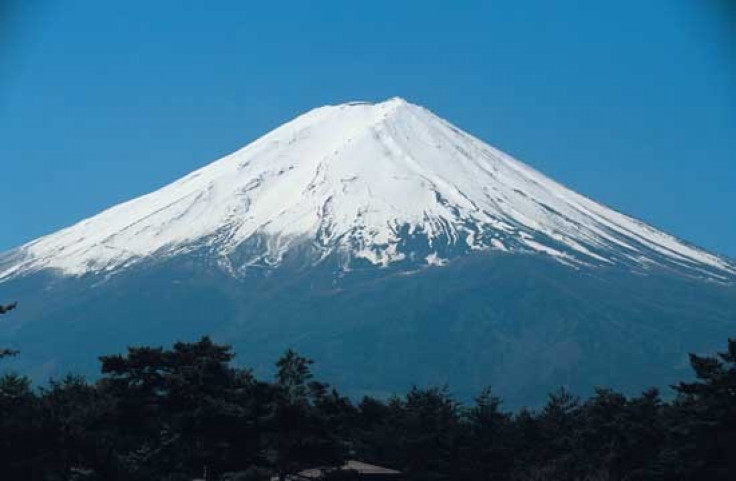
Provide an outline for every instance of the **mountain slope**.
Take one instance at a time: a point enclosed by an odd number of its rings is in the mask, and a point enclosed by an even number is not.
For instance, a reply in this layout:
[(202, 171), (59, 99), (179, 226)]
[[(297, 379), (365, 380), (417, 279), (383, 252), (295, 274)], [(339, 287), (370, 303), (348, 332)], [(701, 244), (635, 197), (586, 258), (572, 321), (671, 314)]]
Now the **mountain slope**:
[(383, 265), (395, 262), (444, 263), (446, 258), (480, 249), (540, 253), (570, 265), (625, 265), (638, 271), (662, 266), (693, 276), (729, 281), (736, 272), (735, 264), (684, 243), (645, 224), (593, 202), (462, 131), (423, 108), (397, 98), (378, 104), (356, 103), (318, 108), (285, 124), (238, 151), (196, 171), (159, 190), (114, 207), (66, 229), (24, 245), (0, 258), (0, 279), (50, 269), (70, 275), (117, 272), (136, 263), (202, 250), (232, 275), (241, 275), (251, 267), (278, 266), (287, 252), (300, 247), (313, 264), (334, 254), (344, 270), (362, 261)]
[(634, 393), (648, 386), (666, 387), (690, 376), (687, 353), (712, 353), (735, 331), (736, 291), (733, 286), (656, 272), (642, 277), (617, 268), (570, 268), (547, 257), (490, 251), (469, 253), (440, 268), (431, 266), (409, 273), (396, 266), (355, 271), (336, 279), (333, 270), (323, 268), (293, 269), (286, 266), (261, 277), (233, 278), (219, 269), (202, 267), (191, 254), (148, 265), (139, 264), (100, 283), (95, 276), (61, 277), (38, 274), (16, 278), (0, 285), (3, 297), (20, 301), (18, 309), (0, 325), (0, 346), (21, 350), (20, 356), (4, 361), (1, 369), (26, 373), (39, 383), (72, 372), (94, 377), (99, 373), (98, 356), (124, 351), (127, 345), (168, 345), (177, 340), (192, 341), (205, 334), (235, 347), (236, 361), (263, 376), (271, 374), (274, 361), (289, 347), (315, 360), (320, 376), (351, 395), (404, 393), (412, 386), (447, 385), (461, 398), (469, 400), (489, 384), (509, 408), (543, 403), (547, 393), (562, 385), (583, 396), (599, 385)]

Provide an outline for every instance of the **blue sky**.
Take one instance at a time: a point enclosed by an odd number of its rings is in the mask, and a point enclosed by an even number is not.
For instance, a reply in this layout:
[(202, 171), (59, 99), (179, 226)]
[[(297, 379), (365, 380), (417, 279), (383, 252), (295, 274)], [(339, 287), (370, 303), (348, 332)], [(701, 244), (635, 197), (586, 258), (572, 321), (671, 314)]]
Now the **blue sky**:
[(36, 2), (4, 2), (0, 15), (0, 162), (2, 169), (0, 250), (4, 250), (77, 221), (115, 203), (146, 193), (247, 143), (298, 114), (318, 105), (354, 100), (380, 100), (397, 95), (427, 107), (466, 130), (584, 194), (706, 248), (736, 257), (736, 42), (733, 13), (727, 0), (511, 1), (297, 1), (291, 2), (130, 0), (123, 2), (40, 0)]

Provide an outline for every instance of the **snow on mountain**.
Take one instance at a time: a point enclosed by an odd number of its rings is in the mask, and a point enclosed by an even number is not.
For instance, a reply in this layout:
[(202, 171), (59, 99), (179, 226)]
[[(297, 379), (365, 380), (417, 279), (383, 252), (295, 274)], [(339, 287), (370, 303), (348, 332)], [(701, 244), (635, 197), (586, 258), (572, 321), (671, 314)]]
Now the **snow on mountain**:
[[(206, 248), (232, 273), (250, 265), (275, 266), (292, 247), (308, 245), (318, 260), (337, 253), (347, 267), (359, 258), (380, 266), (417, 256), (405, 239), (423, 240), (421, 263), (444, 264), (448, 253), (482, 249), (543, 254), (570, 265), (628, 265), (640, 268), (663, 266), (694, 275), (726, 279), (736, 273), (735, 265), (576, 193), (504, 153), (467, 134), (423, 108), (396, 98), (378, 104), (354, 103), (317, 108), (281, 126), (238, 151), (212, 163), (156, 191), (121, 204), (60, 231), (31, 242), (0, 258), (0, 279), (50, 268), (68, 276), (115, 271), (148, 259), (156, 259)], [(245, 246), (247, 255), (234, 264), (234, 254)]]

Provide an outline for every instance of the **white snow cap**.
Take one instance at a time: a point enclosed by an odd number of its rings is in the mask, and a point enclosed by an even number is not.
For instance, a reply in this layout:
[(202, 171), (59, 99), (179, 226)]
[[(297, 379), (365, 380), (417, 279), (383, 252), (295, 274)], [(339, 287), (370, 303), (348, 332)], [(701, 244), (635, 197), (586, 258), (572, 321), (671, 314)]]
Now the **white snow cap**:
[(354, 102), (314, 109), (279, 127), (245, 147), (154, 192), (113, 207), (68, 228), (26, 244), (0, 258), (0, 279), (49, 268), (71, 275), (115, 271), (148, 259), (159, 259), (206, 247), (222, 265), (233, 269), (231, 255), (248, 240), (253, 244), (248, 259), (239, 258), (242, 265), (278, 265), (286, 251), (307, 242), (321, 259), (335, 252), (349, 263), (360, 258), (381, 266), (413, 257), (410, 247), (400, 242), (408, 236), (425, 239), (425, 251), (415, 258), (435, 266), (445, 264), (444, 254), (454, 249), (538, 253), (571, 265), (629, 265), (641, 268), (659, 265), (709, 277), (729, 277), (736, 272), (733, 264), (579, 195), (511, 157), (464, 132), (425, 109), (397, 97), (381, 103)]

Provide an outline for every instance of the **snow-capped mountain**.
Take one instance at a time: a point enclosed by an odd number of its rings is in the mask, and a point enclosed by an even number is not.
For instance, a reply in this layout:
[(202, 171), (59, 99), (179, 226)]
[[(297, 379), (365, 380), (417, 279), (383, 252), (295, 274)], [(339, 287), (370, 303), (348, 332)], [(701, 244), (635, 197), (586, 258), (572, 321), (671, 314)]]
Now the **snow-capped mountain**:
[(736, 272), (733, 264), (575, 193), (524, 164), (468, 134), (423, 108), (395, 97), (382, 103), (352, 103), (318, 108), (296, 118), (232, 154), (218, 160), (154, 192), (116, 206), (68, 228), (26, 244), (0, 259), (0, 279), (50, 268), (69, 275), (115, 271), (151, 258), (164, 258), (206, 247), (225, 269), (235, 274), (253, 265), (276, 266), (291, 248), (308, 246), (315, 262), (337, 253), (345, 269), (359, 259), (382, 265), (409, 259), (426, 263), (443, 263), (454, 254), (483, 249), (544, 254), (569, 265), (629, 265), (639, 269), (663, 265), (692, 275), (726, 279)]
[(0, 346), (20, 350), (22, 355), (4, 362), (5, 368), (28, 374), (39, 382), (70, 372), (96, 376), (97, 356), (123, 351), (128, 345), (162, 345), (207, 334), (234, 347), (240, 362), (263, 374), (284, 349), (292, 348), (316, 360), (324, 377), (353, 395), (402, 393), (412, 385), (447, 385), (469, 399), (489, 383), (511, 406), (542, 402), (546, 393), (563, 384), (581, 395), (600, 384), (633, 392), (652, 385), (666, 386), (688, 374), (687, 352), (713, 352), (734, 332), (736, 305), (736, 265), (581, 196), (531, 168), (462, 131), (423, 108), (396, 98), (379, 104), (355, 103), (319, 108), (298, 117), (242, 149), (149, 194), (114, 207), (70, 227), (0, 255), (0, 295), (20, 306), (0, 324)]

